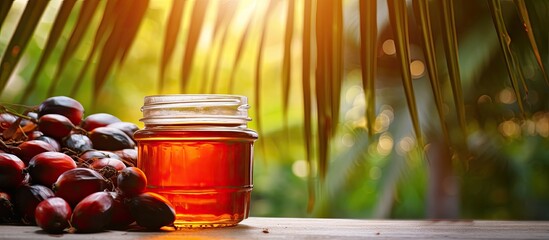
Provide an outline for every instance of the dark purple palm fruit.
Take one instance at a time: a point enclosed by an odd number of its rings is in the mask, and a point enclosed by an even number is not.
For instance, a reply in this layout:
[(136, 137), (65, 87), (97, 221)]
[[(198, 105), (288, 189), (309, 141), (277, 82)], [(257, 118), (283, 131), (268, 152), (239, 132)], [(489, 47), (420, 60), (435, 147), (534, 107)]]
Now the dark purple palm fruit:
[(62, 115), (66, 117), (71, 121), (73, 125), (77, 126), (81, 123), (84, 113), (84, 109), (82, 105), (77, 101), (69, 97), (63, 96), (55, 96), (49, 98), (45, 100), (39, 105), (38, 110), (38, 118), (39, 118), (47, 114), (58, 114)]
[(14, 202), (16, 213), (20, 216), (23, 223), (28, 224), (35, 224), (35, 209), (38, 204), (45, 199), (49, 198), (54, 197), (54, 193), (50, 188), (40, 185), (23, 185), (18, 187), (15, 191), (14, 196)]
[(88, 116), (87, 116), (81, 124), (81, 127), (87, 131), (91, 131), (96, 128), (100, 127), (104, 127), (110, 124), (114, 123), (121, 122), (121, 120), (115, 116), (107, 113), (96, 113)]
[(93, 145), (91, 141), (87, 135), (74, 133), (69, 135), (64, 138), (63, 137), (62, 143), (63, 147), (64, 147), (71, 150), (72, 152), (79, 153), (87, 151), (93, 149)]
[(10, 223), (14, 222), (16, 218), (15, 216), (15, 212), (13, 203), (12, 198), (8, 193), (4, 192), (0, 192), (0, 223)]
[(165, 198), (158, 194), (150, 192), (145, 192), (133, 197), (126, 200), (126, 204), (127, 204), (133, 217), (135, 218), (138, 225), (152, 230), (156, 229), (173, 224), (176, 218), (175, 210), (172, 204)]
[(125, 149), (134, 148), (135, 146), (134, 140), (125, 134), (125, 133), (118, 129), (109, 127), (99, 127), (89, 132), (89, 137), (91, 140), (95, 149), (100, 150), (106, 150), (113, 151)]
[(110, 193), (114, 200), (112, 208), (112, 212), (110, 224), (108, 226), (109, 229), (117, 229), (122, 230), (127, 228), (131, 223), (135, 222), (135, 219), (132, 215), (130, 211), (128, 206), (124, 202), (124, 198), (119, 193), (115, 192), (110, 192)]
[(147, 184), (147, 180), (146, 176), (142, 170), (136, 167), (128, 167), (122, 170), (118, 173), (117, 184), (118, 188), (122, 194), (126, 197), (131, 197), (139, 194), (145, 192)]

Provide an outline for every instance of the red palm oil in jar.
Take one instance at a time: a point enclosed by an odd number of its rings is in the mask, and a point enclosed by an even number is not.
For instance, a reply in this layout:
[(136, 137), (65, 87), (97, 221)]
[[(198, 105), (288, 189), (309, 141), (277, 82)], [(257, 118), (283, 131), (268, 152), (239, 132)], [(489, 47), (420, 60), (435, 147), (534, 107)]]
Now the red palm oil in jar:
[(134, 136), (138, 144), (138, 167), (144, 171), (148, 180), (147, 190), (163, 195), (174, 205), (177, 214), (175, 223), (176, 227), (214, 227), (233, 226), (249, 216), (250, 198), (253, 185), (253, 145), (258, 136), (256, 132), (246, 127), (249, 120), (247, 98), (243, 96), (229, 95), (199, 94), (195, 95), (181, 94), (179, 95), (158, 95), (145, 97), (142, 109), (145, 128), (136, 132)]

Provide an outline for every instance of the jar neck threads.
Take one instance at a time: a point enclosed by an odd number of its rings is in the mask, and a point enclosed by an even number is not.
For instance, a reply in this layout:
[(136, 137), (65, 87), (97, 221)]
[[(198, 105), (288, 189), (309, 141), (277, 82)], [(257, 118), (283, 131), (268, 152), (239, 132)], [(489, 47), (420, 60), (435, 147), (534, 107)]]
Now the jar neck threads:
[(195, 125), (199, 124), (224, 125), (232, 125), (247, 126), (247, 122), (251, 120), (248, 116), (249, 105), (247, 103), (247, 97), (236, 95), (208, 94), (176, 94), (172, 95), (156, 95), (144, 97), (144, 105), (141, 109), (143, 113), (143, 118), (139, 120), (146, 125)]

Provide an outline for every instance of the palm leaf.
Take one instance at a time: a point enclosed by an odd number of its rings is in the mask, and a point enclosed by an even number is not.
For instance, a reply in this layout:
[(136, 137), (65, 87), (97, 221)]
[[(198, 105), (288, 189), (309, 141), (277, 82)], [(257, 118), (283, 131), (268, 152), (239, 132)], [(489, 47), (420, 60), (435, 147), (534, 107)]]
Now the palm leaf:
[(295, 5), (294, 0), (289, 0), (287, 3), (287, 11), (285, 32), (284, 47), (283, 59), (282, 68), (282, 87), (283, 115), (285, 126), (287, 126), (288, 110), (290, 94), (291, 68), (291, 62), (292, 54), (291, 49), (293, 34), (294, 26), (294, 11)]
[(54, 93), (60, 79), (61, 74), (62, 74), (67, 66), (68, 61), (73, 55), (80, 44), (84, 35), (86, 30), (90, 28), (90, 23), (97, 9), (100, 2), (99, 0), (86, 0), (88, 1), (83, 1), (76, 24), (68, 41), (63, 51), (61, 58), (58, 63), (56, 72), (48, 90), (47, 96), (52, 96)]
[(467, 135), (465, 109), (464, 102), (462, 101), (463, 97), (461, 84), (460, 67), (458, 57), (458, 51), (457, 38), (455, 26), (453, 0), (442, 0), (440, 2), (443, 34), (442, 34), (447, 63), (454, 101), (457, 113), (459, 125), (463, 134), (464, 139)]
[(176, 41), (179, 33), (181, 24), (186, 1), (184, 0), (173, 0), (171, 10), (168, 19), (165, 32), (163, 52), (162, 55), (160, 69), (159, 88), (159, 92), (162, 93), (164, 85), (166, 68), (172, 57), (175, 46)]
[(308, 198), (307, 211), (311, 212), (313, 209), (315, 201), (315, 191), (313, 177), (313, 150), (312, 141), (313, 137), (312, 130), (312, 102), (311, 77), (311, 21), (312, 5), (311, 0), (304, 0), (303, 29), (302, 52), (303, 63), (302, 68), (302, 86), (304, 114), (303, 127), (304, 131), (305, 157), (308, 163)]
[(376, 109), (375, 100), (375, 83), (377, 59), (376, 53), (377, 47), (377, 1), (359, 1), (359, 11), (361, 22), (360, 26), (361, 46), (361, 59), (362, 81), (365, 92), (366, 112), (367, 126), (369, 137), (373, 136), (374, 130), (374, 122)]
[(545, 70), (543, 63), (541, 59), (540, 53), (535, 40), (534, 34), (530, 20), (527, 8), (524, 0), (514, 0), (516, 7), (517, 5), (519, 15), (523, 23), (526, 32), (535, 57), (539, 67), (542, 72), (543, 77), (545, 80), (548, 85), (549, 83), (549, 79)]
[(329, 142), (333, 130), (331, 121), (332, 119), (332, 107), (331, 81), (333, 76), (332, 69), (332, 53), (332, 41), (333, 7), (331, 2), (327, 1), (318, 1), (316, 9), (316, 45), (317, 59), (315, 88), (316, 102), (316, 109), (318, 113), (317, 131), (318, 151), (318, 170), (320, 179), (322, 182), (325, 180), (328, 166)]
[(333, 157), (334, 161), (338, 163), (330, 167), (330, 171), (326, 175), (325, 183), (326, 191), (323, 193), (327, 196), (318, 199), (318, 203), (314, 213), (315, 217), (323, 217), (330, 216), (330, 203), (331, 199), (336, 198), (343, 193), (350, 182), (349, 179), (352, 174), (356, 172), (358, 166), (365, 162), (367, 158), (367, 153), (363, 150), (368, 148), (372, 142), (370, 140), (372, 139), (367, 132), (362, 129), (357, 129), (350, 132), (353, 134), (353, 145), (349, 148)]
[(190, 80), (189, 78), (192, 68), (194, 56), (198, 40), (200, 36), (204, 19), (209, 1), (210, 0), (200, 0), (195, 2), (191, 17), (190, 27), (189, 28), (185, 51), (183, 58), (181, 73), (181, 92), (185, 92), (187, 84)]
[(0, 63), (0, 92), (3, 91), (9, 79), (24, 51), (41, 17), (44, 12), (49, 1), (30, 1), (26, 6), (16, 29), (8, 45), (3, 54), (2, 60)]
[(339, 154), (338, 156), (334, 157), (338, 164), (333, 166), (330, 170), (331, 170), (327, 175), (326, 183), (326, 187), (330, 195), (337, 196), (341, 190), (345, 188), (346, 180), (346, 176), (349, 176), (351, 172), (355, 171), (355, 167), (362, 161), (365, 161), (365, 155), (368, 153), (365, 153), (364, 149), (367, 149), (373, 142), (369, 132), (365, 132), (363, 129), (358, 129), (353, 133), (354, 137), (353, 142), (353, 146)]
[[(254, 92), (255, 106), (256, 116), (256, 121), (257, 131), (260, 136), (263, 131), (261, 121), (261, 94), (262, 70), (263, 52), (268, 23), (271, 15), (274, 10), (280, 1), (276, 0), (269, 0), (268, 6), (263, 20), (258, 48), (258, 51), (256, 59), (255, 77)], [(264, 153), (265, 146), (263, 140), (260, 145)]]
[(421, 33), (423, 44), (423, 50), (425, 57), (427, 69), (436, 106), (439, 120), (444, 138), (449, 144), (450, 138), (448, 131), (444, 113), (444, 100), (442, 96), (439, 77), (436, 64), (437, 60), (436, 59), (435, 46), (433, 38), (432, 25), (431, 23), (428, 5), (429, 4), (427, 0), (413, 0), (413, 5), (415, 12), (416, 19), (418, 19), (418, 27)]
[(95, 35), (94, 40), (92, 47), (87, 56), (86, 61), (81, 70), (79, 74), (75, 80), (72, 88), (70, 94), (71, 97), (75, 97), (84, 79), (84, 77), (87, 71), (92, 64), (92, 61), (96, 53), (99, 48), (105, 41), (112, 31), (112, 29), (116, 21), (117, 14), (115, 14), (116, 10), (123, 7), (123, 0), (109, 0), (106, 4), (101, 21)]
[(339, 102), (342, 80), (342, 28), (343, 24), (342, 15), (342, 1), (318, 1), (316, 9), (316, 33), (317, 59), (315, 88), (316, 102), (316, 109), (318, 113), (318, 123), (317, 127), (318, 139), (318, 170), (321, 181), (324, 181), (328, 167), (329, 146), (330, 139), (334, 136), (339, 117)]
[(211, 56), (215, 56), (215, 64), (213, 72), (214, 76), (212, 79), (212, 82), (210, 90), (212, 93), (216, 92), (217, 80), (218, 73), (222, 57), (221, 56), (227, 39), (229, 26), (232, 19), (236, 12), (239, 1), (226, 0), (219, 3), (218, 8), (218, 14), (217, 18), (215, 22), (214, 30), (212, 39), (215, 41), (216, 37), (218, 36), (219, 32), (223, 31), (219, 45), (217, 55), (211, 54), (206, 55), (206, 65), (204, 68), (203, 87), (201, 92), (206, 92), (209, 68), (209, 60)]
[(118, 10), (119, 14), (111, 34), (105, 43), (101, 52), (100, 59), (95, 73), (94, 82), (94, 87), (93, 92), (94, 96), (98, 96), (105, 82), (107, 77), (114, 65), (118, 64), (118, 65), (122, 64), (123, 58), (131, 43), (135, 35), (149, 3), (149, 0), (123, 0), (123, 8)]
[(331, 34), (332, 44), (331, 48), (332, 60), (331, 58), (332, 64), (331, 71), (332, 73), (329, 90), (331, 94), (331, 130), (332, 138), (335, 134), (335, 130), (339, 124), (340, 106), (341, 91), (342, 87), (343, 79), (343, 13), (343, 0), (332, 1), (333, 16), (332, 21), (333, 32)]
[(33, 72), (30, 80), (22, 94), (22, 98), (19, 102), (23, 103), (27, 101), (35, 87), (39, 76), (47, 60), (53, 51), (56, 45), (67, 22), (67, 20), (77, 0), (67, 0), (63, 2), (54, 22), (44, 49), (41, 55), (37, 66)]
[[(234, 80), (239, 64), (241, 60), (243, 51), (245, 48), (247, 39), (250, 31), (254, 16), (252, 14), (249, 19), (239, 40), (239, 41), (235, 57), (233, 63), (233, 65), (229, 81), (228, 93), (233, 93), (234, 91), (234, 86), (235, 80)], [(216, 81), (215, 78), (217, 77), (214, 77), (214, 81)]]
[(400, 64), (402, 79), (409, 111), (413, 126), (419, 146), (423, 146), (423, 143), (416, 103), (409, 63), (409, 52), (408, 48), (409, 40), (406, 2), (403, 0), (388, 0), (390, 22), (392, 27), (396, 45), (396, 54)]
[(126, 25), (124, 30), (124, 34), (121, 35), (120, 46), (121, 47), (120, 52), (120, 56), (118, 60), (119, 61), (118, 68), (122, 67), (125, 61), (127, 55), (132, 45), (143, 20), (149, 4), (149, 0), (143, 0), (139, 1), (133, 1), (131, 13), (126, 21)]
[(12, 5), (14, 1), (12, 0), (5, 0), (0, 2), (0, 31), (2, 27), (2, 24), (7, 16)]
[(225, 44), (227, 41), (227, 37), (229, 34), (229, 26), (235, 14), (237, 8), (236, 4), (240, 2), (237, 1), (235, 2), (230, 2), (229, 7), (223, 10), (225, 13), (225, 19), (226, 17), (227, 24), (225, 24), (225, 29), (221, 38), (221, 42), (219, 44), (219, 49), (218, 55), (215, 59), (215, 63), (212, 80), (212, 86), (210, 90), (210, 92), (215, 92), (215, 88), (217, 85), (217, 83), (219, 75), (219, 69), (221, 65), (221, 60), (222, 58), (220, 56), (222, 52), (225, 48)]
[(377, 198), (372, 216), (372, 218), (388, 218), (393, 207), (395, 202), (395, 197), (397, 190), (397, 186), (403, 174), (407, 169), (406, 160), (405, 158), (396, 154), (393, 153), (387, 157), (391, 159), (387, 165), (382, 168), (381, 178), (378, 183), (380, 191), (377, 196)]
[(513, 55), (511, 51), (510, 44), (510, 38), (505, 27), (505, 24), (501, 8), (501, 3), (497, 0), (489, 0), (489, 4), (490, 10), (494, 24), (498, 37), (502, 51), (504, 55), (504, 58), (511, 81), (511, 84), (515, 94), (520, 111), (524, 116), (524, 109), (521, 95), (519, 87), (519, 79), (521, 76), (518, 70), (518, 66)]

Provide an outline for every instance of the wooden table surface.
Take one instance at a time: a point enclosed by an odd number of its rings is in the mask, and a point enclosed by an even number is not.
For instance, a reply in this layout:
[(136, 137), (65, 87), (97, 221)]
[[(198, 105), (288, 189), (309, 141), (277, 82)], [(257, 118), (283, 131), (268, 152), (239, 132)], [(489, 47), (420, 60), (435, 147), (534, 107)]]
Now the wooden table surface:
[(451, 221), (409, 220), (370, 220), (299, 218), (263, 218), (251, 217), (234, 227), (210, 229), (198, 229), (168, 230), (157, 232), (118, 231), (107, 231), (99, 233), (87, 234), (68, 233), (64, 234), (48, 234), (34, 226), (0, 226), (0, 239), (92, 239), (109, 240), (132, 239), (278, 239), (368, 239), (374, 238), (393, 239), (482, 239), (549, 239), (549, 222), (543, 221)]

